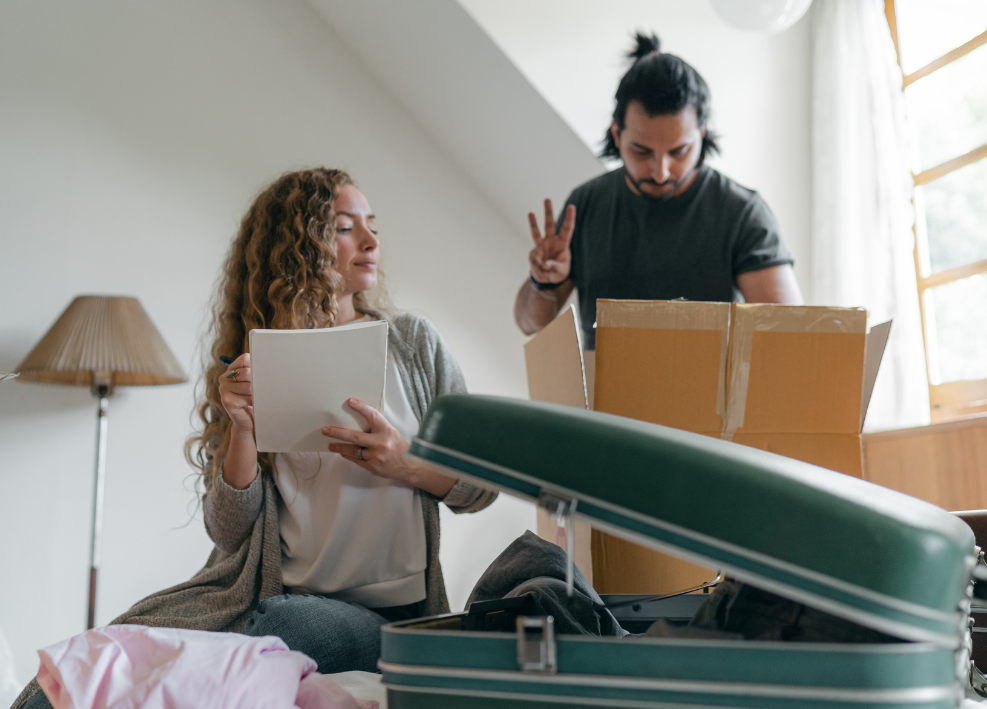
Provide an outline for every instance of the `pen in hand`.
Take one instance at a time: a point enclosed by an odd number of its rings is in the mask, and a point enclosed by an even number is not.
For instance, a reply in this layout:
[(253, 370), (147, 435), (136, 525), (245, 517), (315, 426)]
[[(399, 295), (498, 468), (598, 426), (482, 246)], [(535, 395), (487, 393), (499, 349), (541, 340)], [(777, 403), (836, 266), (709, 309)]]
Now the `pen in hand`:
[[(234, 359), (226, 356), (220, 355), (219, 358), (220, 362), (228, 367), (234, 362)], [(226, 379), (234, 379), (238, 373), (236, 370), (226, 375)]]

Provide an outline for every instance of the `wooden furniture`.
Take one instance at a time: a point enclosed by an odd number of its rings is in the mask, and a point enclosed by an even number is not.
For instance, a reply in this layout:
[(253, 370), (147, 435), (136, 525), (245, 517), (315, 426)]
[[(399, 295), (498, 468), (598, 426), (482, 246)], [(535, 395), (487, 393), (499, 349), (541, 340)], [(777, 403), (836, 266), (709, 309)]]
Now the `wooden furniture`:
[(978, 416), (962, 420), (914, 428), (868, 434), (864, 435), (864, 479), (920, 498), (949, 510), (987, 509), (987, 416)]

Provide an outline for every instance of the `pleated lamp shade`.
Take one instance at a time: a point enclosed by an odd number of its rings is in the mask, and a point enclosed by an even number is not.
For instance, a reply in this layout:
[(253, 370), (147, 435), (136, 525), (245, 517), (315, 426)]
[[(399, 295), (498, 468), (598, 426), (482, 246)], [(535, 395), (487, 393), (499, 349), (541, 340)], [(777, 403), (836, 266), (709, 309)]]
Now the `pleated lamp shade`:
[(184, 382), (187, 378), (178, 362), (136, 298), (126, 297), (80, 296), (75, 298), (33, 350), (18, 366), (22, 380), (76, 385), (139, 386), (171, 384)]

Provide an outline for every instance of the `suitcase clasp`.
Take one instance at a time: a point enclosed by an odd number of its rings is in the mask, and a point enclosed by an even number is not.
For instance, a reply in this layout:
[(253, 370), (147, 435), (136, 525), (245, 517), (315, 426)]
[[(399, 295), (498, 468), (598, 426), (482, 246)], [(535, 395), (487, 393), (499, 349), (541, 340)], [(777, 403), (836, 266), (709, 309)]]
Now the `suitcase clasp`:
[(574, 588), (574, 568), (573, 551), (574, 543), (572, 522), (578, 500), (565, 497), (544, 490), (540, 493), (538, 505), (546, 510), (558, 524), (557, 544), (566, 551), (567, 557), (566, 577), (567, 595), (571, 598)]
[(521, 672), (552, 674), (557, 673), (557, 662), (556, 645), (554, 635), (554, 618), (550, 616), (518, 616), (516, 621), (518, 666)]

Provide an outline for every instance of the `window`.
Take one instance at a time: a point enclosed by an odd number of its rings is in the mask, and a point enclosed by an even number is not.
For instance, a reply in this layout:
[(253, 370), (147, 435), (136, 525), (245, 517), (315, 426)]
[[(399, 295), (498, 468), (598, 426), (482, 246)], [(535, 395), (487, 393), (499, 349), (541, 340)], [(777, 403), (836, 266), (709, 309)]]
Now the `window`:
[(913, 134), (913, 173), (915, 184), (915, 262), (922, 317), (934, 423), (976, 413), (987, 412), (987, 2), (980, 0), (885, 0), (886, 12), (902, 70), (905, 99)]

